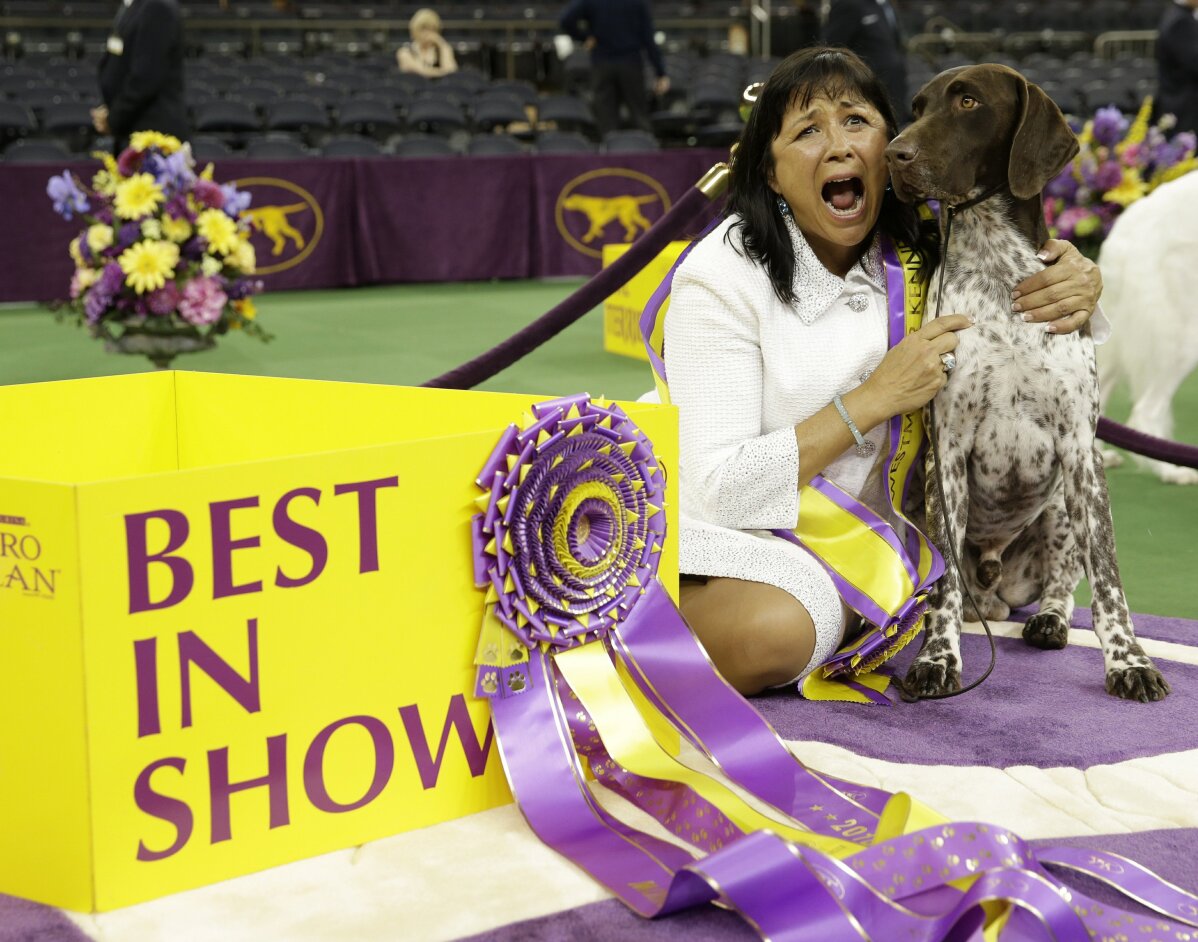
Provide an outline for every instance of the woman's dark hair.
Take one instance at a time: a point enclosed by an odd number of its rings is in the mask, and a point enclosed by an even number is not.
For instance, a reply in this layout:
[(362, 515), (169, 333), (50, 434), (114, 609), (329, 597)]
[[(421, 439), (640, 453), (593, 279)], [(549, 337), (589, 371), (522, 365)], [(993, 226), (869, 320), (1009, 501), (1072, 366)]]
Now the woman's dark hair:
[[(842, 48), (810, 47), (792, 54), (779, 65), (762, 88), (740, 138), (732, 166), (727, 211), (741, 217), (732, 228), (738, 229), (747, 255), (766, 269), (776, 295), (787, 304), (796, 301), (793, 288), (796, 260), (786, 222), (777, 205), (777, 194), (768, 186), (774, 169), (772, 143), (779, 133), (786, 113), (794, 106), (805, 107), (817, 95), (837, 100), (846, 95), (857, 97), (873, 106), (884, 119), (889, 140), (898, 134), (897, 122), (884, 86), (864, 62), (852, 52)], [(889, 188), (883, 198), (877, 228), (892, 238), (918, 250), (925, 276), (930, 271), (935, 255), (935, 237), (930, 227), (921, 226), (916, 207), (901, 202)]]

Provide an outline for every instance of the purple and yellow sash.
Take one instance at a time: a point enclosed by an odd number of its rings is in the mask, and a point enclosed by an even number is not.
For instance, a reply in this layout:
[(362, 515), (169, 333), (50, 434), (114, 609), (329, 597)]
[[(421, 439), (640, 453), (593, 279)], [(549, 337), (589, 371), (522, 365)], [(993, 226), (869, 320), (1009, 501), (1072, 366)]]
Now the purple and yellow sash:
[[(923, 443), (922, 414), (918, 411), (890, 419), (884, 472), (892, 519), (900, 522), (903, 535), (889, 521), (827, 479), (818, 475), (800, 490), (799, 517), (794, 530), (774, 530), (775, 535), (791, 541), (813, 556), (828, 573), (844, 603), (871, 626), (833, 655), (803, 683), (802, 693), (809, 698), (888, 703), (883, 693), (889, 679), (879, 675), (867, 677), (922, 630), (926, 592), (944, 571), (943, 559), (925, 535), (904, 516), (902, 508), (910, 490)], [(917, 255), (907, 247), (883, 240), (883, 256), (887, 285), (889, 346), (893, 346), (922, 324), (925, 296)], [(664, 322), (673, 275), (690, 250), (689, 246), (647, 304), (640, 321), (656, 383), (663, 402), (670, 402), (663, 357)]]

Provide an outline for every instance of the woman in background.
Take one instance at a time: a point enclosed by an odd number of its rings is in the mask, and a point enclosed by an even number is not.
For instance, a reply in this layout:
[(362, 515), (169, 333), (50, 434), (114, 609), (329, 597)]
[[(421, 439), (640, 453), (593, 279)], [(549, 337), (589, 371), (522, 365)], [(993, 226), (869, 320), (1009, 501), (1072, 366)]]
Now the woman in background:
[(452, 48), (441, 34), (442, 26), (441, 19), (435, 11), (425, 8), (417, 11), (409, 22), (410, 42), (400, 47), (396, 54), (398, 66), (401, 72), (417, 74), (427, 77), (436, 77), (454, 73), (458, 68)]

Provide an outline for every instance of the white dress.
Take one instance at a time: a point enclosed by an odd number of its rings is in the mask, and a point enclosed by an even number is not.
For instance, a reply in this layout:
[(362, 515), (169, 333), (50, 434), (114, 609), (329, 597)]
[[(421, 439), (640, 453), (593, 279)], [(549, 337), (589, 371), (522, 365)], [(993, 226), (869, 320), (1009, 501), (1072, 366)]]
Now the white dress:
[[(687, 574), (745, 579), (774, 585), (791, 593), (811, 614), (818, 637), (808, 671), (834, 652), (844, 633), (842, 604), (830, 578), (812, 557), (768, 530), (793, 528), (797, 523), (799, 454), (794, 427), (855, 387), (878, 365), (889, 347), (884, 272), (877, 240), (843, 280), (825, 269), (792, 221), (789, 226), (796, 259), (795, 304), (785, 304), (776, 297), (765, 269), (745, 255), (731, 217), (724, 221), (693, 249), (674, 275), (664, 334), (664, 358), (671, 400), (680, 409), (680, 571)], [(856, 497), (862, 495), (874, 458), (861, 458), (852, 447), (825, 468), (823, 475)], [(881, 454), (886, 430), (881, 425), (868, 433)]]

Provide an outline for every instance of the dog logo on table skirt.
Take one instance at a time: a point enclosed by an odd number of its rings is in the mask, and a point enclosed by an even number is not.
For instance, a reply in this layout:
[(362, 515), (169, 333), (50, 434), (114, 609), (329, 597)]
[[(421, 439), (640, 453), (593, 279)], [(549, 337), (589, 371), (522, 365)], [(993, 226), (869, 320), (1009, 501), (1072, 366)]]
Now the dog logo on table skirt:
[(312, 194), (302, 187), (281, 178), (257, 177), (234, 181), (237, 188), (250, 194), (253, 200), (246, 212), (254, 231), (252, 239), (259, 262), (257, 274), (267, 275), (295, 267), (307, 259), (320, 241), (324, 232), (324, 218), (320, 205)]
[[(936, 420), (935, 453), (942, 480), (942, 494), (929, 465), (928, 520), (933, 542), (960, 560), (961, 572), (950, 566), (930, 595), (925, 642), (906, 678), (907, 689), (919, 696), (939, 696), (961, 687), (960, 631), (964, 618), (1006, 619), (1012, 609), (1038, 601), (1041, 610), (1024, 626), (1023, 639), (1035, 648), (1060, 649), (1067, 645), (1076, 589), (1084, 573), (1093, 589), (1094, 625), (1102, 646), (1107, 692), (1130, 700), (1160, 701), (1170, 687), (1135, 638), (1115, 556), (1114, 533), (1103, 468), (1095, 442), (1099, 398), (1094, 343), (1089, 329), (1061, 335), (1048, 334), (1042, 325), (1025, 323), (1011, 308), (1012, 287), (1044, 267), (1035, 254), (1047, 237), (1041, 194), (1044, 186), (1078, 151), (1077, 141), (1056, 104), (1039, 88), (1008, 67), (986, 64), (947, 70), (923, 87), (912, 100), (915, 119), (886, 149), (895, 194), (905, 201), (940, 200), (942, 236), (953, 219), (942, 293), (937, 271), (927, 313), (966, 313), (976, 326), (961, 332), (949, 381), (933, 402)], [(977, 606), (965, 606), (965, 589)]]
[(647, 175), (623, 168), (604, 168), (579, 175), (567, 183), (559, 194), (555, 207), (555, 223), (564, 240), (576, 250), (591, 257), (601, 258), (601, 245), (608, 243), (629, 243), (653, 225), (672, 205), (668, 194), (662, 185)]

